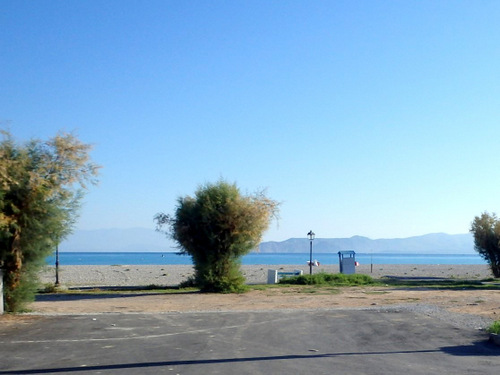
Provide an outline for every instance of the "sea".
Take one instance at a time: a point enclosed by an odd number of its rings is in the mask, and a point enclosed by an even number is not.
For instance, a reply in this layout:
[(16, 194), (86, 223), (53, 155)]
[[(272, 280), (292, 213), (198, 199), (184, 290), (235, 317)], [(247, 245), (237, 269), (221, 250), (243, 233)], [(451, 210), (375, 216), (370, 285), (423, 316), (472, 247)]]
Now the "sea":
[[(59, 252), (59, 265), (66, 265), (192, 265), (191, 256), (168, 252), (162, 253), (158, 252)], [(485, 260), (477, 254), (426, 254), (372, 253), (355, 253), (355, 259), (361, 264), (427, 264), (464, 265), (487, 264)], [(242, 257), (242, 265), (295, 265), (306, 264), (310, 257), (310, 253), (250, 253)], [(321, 264), (339, 264), (339, 257), (337, 253), (319, 253), (313, 255), (313, 260), (317, 260)], [(55, 264), (55, 253), (47, 258), (47, 264)]]

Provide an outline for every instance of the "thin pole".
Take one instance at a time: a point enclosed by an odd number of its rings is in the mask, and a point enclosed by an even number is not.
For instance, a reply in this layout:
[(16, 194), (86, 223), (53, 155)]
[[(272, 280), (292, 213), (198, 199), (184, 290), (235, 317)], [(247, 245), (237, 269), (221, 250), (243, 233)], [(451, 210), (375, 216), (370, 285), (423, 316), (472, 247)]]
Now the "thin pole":
[(56, 246), (56, 259), (55, 264), (56, 278), (55, 285), (58, 286), (59, 284), (59, 258), (58, 243)]
[(310, 240), (310, 260), (309, 264), (310, 270), (310, 275), (312, 275), (312, 265), (313, 267), (312, 260), (312, 242), (313, 242), (311, 238)]

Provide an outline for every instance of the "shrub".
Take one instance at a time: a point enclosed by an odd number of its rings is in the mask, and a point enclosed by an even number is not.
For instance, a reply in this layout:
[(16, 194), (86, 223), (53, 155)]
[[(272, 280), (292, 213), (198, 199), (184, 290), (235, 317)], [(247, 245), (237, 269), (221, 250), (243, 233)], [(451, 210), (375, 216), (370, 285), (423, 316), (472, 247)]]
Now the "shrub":
[(373, 279), (370, 276), (362, 274), (355, 274), (349, 275), (338, 273), (340, 274), (331, 274), (322, 272), (317, 274), (309, 275), (305, 275), (283, 278), (279, 283), (285, 284), (308, 285), (319, 285), (342, 286), (350, 286), (369, 285), (374, 283)]
[(493, 322), (488, 329), (487, 328), (488, 333), (500, 334), (500, 320), (496, 320), (498, 321)]
[(202, 291), (211, 292), (238, 292), (245, 289), (243, 277), (240, 270), (240, 258), (258, 246), (263, 232), (267, 229), (271, 219), (277, 214), (278, 203), (266, 197), (263, 192), (248, 196), (242, 195), (235, 184), (230, 184), (224, 181), (220, 181), (215, 184), (208, 184), (199, 188), (196, 192), (194, 197), (186, 196), (178, 199), (178, 205), (174, 216), (158, 213), (155, 218), (159, 230), (167, 226), (167, 234), (178, 243), (182, 254), (189, 254), (192, 258), (195, 270), (194, 282)]

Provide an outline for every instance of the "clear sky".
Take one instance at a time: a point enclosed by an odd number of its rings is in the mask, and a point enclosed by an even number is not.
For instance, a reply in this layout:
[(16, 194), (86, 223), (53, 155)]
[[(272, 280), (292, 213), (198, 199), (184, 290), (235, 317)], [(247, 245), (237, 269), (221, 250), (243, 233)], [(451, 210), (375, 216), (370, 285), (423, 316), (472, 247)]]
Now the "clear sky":
[(223, 178), (250, 193), (265, 187), (270, 197), (282, 203), (279, 223), (273, 223), (263, 239), (279, 241), (294, 237), (305, 237), (310, 228), (321, 238), (360, 235), (376, 238), (406, 237), (434, 232), (467, 233), (474, 216), (484, 211), (500, 211), (500, 1), (395, 1), (273, 1), (269, 0), (193, 1), (43, 1), (0, 0), (0, 118), (19, 141), (34, 137), (48, 139), (60, 130), (75, 131), (81, 140), (94, 145), (93, 160), (103, 166), (100, 185), (87, 193), (77, 229), (154, 227), (153, 216), (158, 212), (173, 213), (178, 196), (192, 195), (199, 185)]

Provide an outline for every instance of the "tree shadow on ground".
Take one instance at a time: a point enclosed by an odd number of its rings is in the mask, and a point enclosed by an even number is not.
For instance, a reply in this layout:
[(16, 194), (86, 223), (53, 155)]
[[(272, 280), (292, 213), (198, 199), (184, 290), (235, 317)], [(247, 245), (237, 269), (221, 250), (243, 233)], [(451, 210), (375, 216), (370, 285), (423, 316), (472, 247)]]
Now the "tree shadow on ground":
[(391, 286), (398, 289), (403, 289), (407, 288), (413, 290), (468, 290), (466, 289), (475, 290), (500, 290), (500, 284), (489, 282), (485, 282), (481, 280), (475, 280), (457, 279), (434, 277), (417, 277), (385, 276), (378, 280), (387, 286)]
[(148, 296), (153, 296), (184, 295), (200, 294), (199, 290), (181, 290), (175, 289), (169, 290), (164, 288), (162, 292), (155, 291), (161, 288), (153, 288), (149, 289), (145, 287), (89, 287), (87, 288), (79, 288), (76, 290), (65, 293), (66, 292), (50, 293), (40, 293), (35, 296), (35, 301), (38, 302), (65, 301), (88, 300), (122, 298), (126, 298)]
[(219, 364), (270, 361), (299, 360), (304, 360), (311, 359), (316, 360), (326, 358), (338, 358), (354, 356), (375, 356), (400, 355), (424, 353), (438, 353), (443, 352), (447, 354), (461, 356), (499, 356), (500, 350), (496, 350), (490, 345), (485, 342), (478, 342), (471, 345), (465, 345), (450, 347), (444, 347), (439, 349), (417, 350), (385, 351), (357, 352), (347, 352), (316, 354), (266, 356), (235, 358), (204, 359), (182, 360), (178, 360), (154, 362), (128, 363), (103, 365), (56, 368), (15, 370), (7, 371), (0, 371), (0, 375), (7, 374), (33, 374), (62, 373), (100, 371), (134, 369), (157, 367), (178, 366), (184, 366), (210, 364)]
[(477, 341), (469, 345), (465, 345), (446, 347), (442, 347), (441, 349), (444, 353), (456, 356), (496, 356), (500, 357), (500, 347), (493, 344), (489, 342), (485, 339), (484, 341)]

